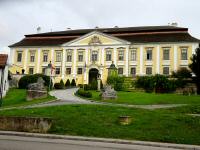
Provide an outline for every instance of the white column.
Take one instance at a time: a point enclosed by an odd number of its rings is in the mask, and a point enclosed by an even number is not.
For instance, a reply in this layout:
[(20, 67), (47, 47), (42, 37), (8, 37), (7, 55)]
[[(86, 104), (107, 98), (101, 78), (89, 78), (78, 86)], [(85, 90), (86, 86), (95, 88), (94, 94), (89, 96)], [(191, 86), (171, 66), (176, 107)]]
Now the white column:
[(117, 48), (115, 46), (114, 51), (114, 61), (113, 59), (115, 66), (117, 66), (117, 62), (116, 64), (117, 60), (117, 55), (116, 57), (117, 53)]
[(9, 63), (12, 65), (14, 64), (14, 60), (15, 56), (14, 53), (15, 55), (15, 49), (11, 48), (10, 51), (10, 58), (11, 58)]
[(178, 57), (177, 56), (177, 46), (175, 44), (174, 49), (174, 70), (177, 70)]
[(89, 49), (88, 47), (85, 51), (85, 60), (86, 66), (88, 63), (88, 57), (89, 59), (88, 54)]
[(144, 61), (143, 54), (144, 53), (143, 50), (144, 50), (143, 46), (140, 46), (140, 75), (143, 75), (143, 59)]
[(67, 50), (63, 49), (62, 58), (62, 79), (64, 79), (65, 73), (65, 69), (66, 55), (66, 51)]
[(24, 61), (25, 59), (24, 64), (24, 68), (25, 72), (27, 72), (28, 74), (27, 68), (27, 64), (28, 58), (27, 60), (28, 56), (28, 49), (23, 50), (25, 51), (25, 54)]
[(77, 52), (77, 48), (75, 48), (74, 51), (74, 58), (73, 62), (74, 60), (73, 66), (74, 64), (73, 69), (73, 77), (76, 78), (76, 66), (77, 56), (76, 58)]
[(126, 50), (126, 63), (125, 61), (126, 72), (125, 74), (128, 78), (129, 67), (128, 66), (129, 60), (129, 56), (128, 58), (129, 54), (129, 47), (127, 45)]
[(105, 53), (104, 55), (105, 49), (103, 46), (102, 51), (101, 59), (101, 63), (104, 67), (104, 57)]
[(37, 65), (37, 71), (35, 72), (39, 73), (40, 65), (40, 61), (41, 49), (39, 47), (38, 52)]
[(156, 73), (159, 74), (160, 72), (160, 49), (158, 45), (157, 47), (156, 60)]
[(195, 51), (199, 44), (192, 44), (192, 54), (195, 54)]
[(51, 61), (53, 64), (54, 60), (54, 49), (52, 47), (51, 52)]

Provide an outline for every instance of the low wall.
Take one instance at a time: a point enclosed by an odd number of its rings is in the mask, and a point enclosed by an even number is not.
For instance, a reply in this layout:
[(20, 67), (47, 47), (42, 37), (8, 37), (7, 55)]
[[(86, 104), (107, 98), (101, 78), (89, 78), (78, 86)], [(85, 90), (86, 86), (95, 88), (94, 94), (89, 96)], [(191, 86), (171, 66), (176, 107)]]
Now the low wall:
[(52, 119), (48, 118), (32, 117), (8, 117), (2, 116), (4, 117), (0, 117), (0, 130), (6, 130), (15, 131), (28, 132), (45, 133), (51, 128), (52, 123)]

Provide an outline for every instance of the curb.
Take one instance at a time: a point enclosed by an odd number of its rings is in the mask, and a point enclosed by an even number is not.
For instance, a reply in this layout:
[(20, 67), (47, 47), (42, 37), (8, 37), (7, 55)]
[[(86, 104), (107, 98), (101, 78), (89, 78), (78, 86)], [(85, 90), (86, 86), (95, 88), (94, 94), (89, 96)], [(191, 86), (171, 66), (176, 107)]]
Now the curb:
[(54, 139), (74, 140), (80, 141), (97, 142), (111, 143), (120, 144), (138, 145), (143, 146), (159, 147), (166, 148), (186, 149), (189, 150), (200, 150), (200, 146), (196, 145), (177, 144), (168, 143), (150, 142), (143, 141), (129, 140), (114, 139), (100, 138), (91, 137), (75, 136), (64, 135), (46, 134), (32, 133), (22, 132), (4, 131), (0, 131), (0, 135), (18, 136), (29, 137), (43, 138)]

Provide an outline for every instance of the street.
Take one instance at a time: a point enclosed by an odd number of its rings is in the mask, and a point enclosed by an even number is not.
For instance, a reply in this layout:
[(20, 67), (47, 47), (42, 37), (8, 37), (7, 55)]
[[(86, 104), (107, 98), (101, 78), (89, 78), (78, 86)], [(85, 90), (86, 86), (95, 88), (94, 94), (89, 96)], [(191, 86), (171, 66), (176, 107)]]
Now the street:
[(125, 150), (175, 150), (177, 149), (167, 148), (155, 147), (138, 145), (124, 144), (109, 143), (101, 142), (82, 141), (76, 140), (56, 139), (43, 138), (29, 137), (18, 136), (4, 135), (0, 135), (0, 150), (112, 150), (116, 149)]

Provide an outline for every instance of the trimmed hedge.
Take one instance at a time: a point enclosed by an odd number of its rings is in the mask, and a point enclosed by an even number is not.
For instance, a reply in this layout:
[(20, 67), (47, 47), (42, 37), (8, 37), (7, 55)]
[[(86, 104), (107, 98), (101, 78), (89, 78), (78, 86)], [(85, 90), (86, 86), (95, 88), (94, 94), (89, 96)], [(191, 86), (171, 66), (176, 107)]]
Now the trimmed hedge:
[[(49, 87), (50, 81), (50, 77), (42, 74), (36, 74), (32, 75), (26, 75), (21, 78), (20, 79), (18, 85), (20, 89), (25, 89), (27, 88), (29, 84), (34, 83), (36, 83), (39, 77), (42, 77), (45, 82), (44, 85), (48, 87)], [(52, 83), (51, 81), (51, 86), (50, 86), (52, 89)]]
[(65, 87), (70, 87), (71, 85), (70, 80), (68, 78), (65, 84)]
[(54, 86), (55, 89), (64, 89), (65, 85), (64, 87), (64, 83), (62, 79), (61, 79), (59, 83), (55, 83)]
[(91, 98), (92, 97), (92, 93), (88, 91), (82, 90), (84, 89), (79, 89), (76, 93), (79, 95), (87, 98)]
[(71, 86), (73, 87), (77, 86), (76, 85), (75, 79), (72, 79)]

